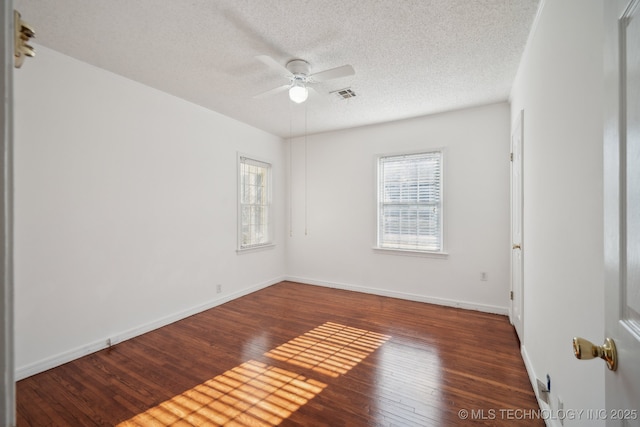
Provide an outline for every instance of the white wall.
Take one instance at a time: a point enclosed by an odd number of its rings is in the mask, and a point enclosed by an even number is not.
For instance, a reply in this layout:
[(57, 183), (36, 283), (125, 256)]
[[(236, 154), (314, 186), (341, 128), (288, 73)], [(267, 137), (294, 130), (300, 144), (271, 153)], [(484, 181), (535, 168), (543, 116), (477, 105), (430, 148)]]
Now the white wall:
[[(26, 64), (15, 76), (15, 289), (16, 363), (18, 379), (105, 346), (107, 339), (120, 340), (280, 280), (285, 272), (284, 244), (285, 218), (285, 145), (281, 139), (195, 105), (39, 46), (37, 59)], [(276, 248), (243, 255), (236, 254), (236, 151), (271, 160), (274, 165)], [(216, 295), (215, 284), (223, 285), (223, 292)]]
[[(579, 362), (573, 356), (571, 342), (575, 335), (599, 342), (604, 339), (603, 314), (604, 310), (603, 215), (603, 162), (602, 147), (603, 62), (602, 47), (603, 33), (602, 0), (551, 0), (545, 2), (512, 91), (512, 118), (524, 108), (524, 293), (525, 297), (523, 354), (531, 374), (543, 379), (547, 373), (551, 375), (553, 404), (559, 396), (567, 409), (604, 409), (604, 363)], [(564, 425), (602, 425), (603, 421), (567, 420)]]
[[(507, 313), (509, 285), (509, 149), (509, 107), (506, 102), (492, 105), (408, 120), (316, 135), (292, 140), (289, 150), (291, 158), (291, 220), (287, 251), (289, 277), (303, 282), (318, 284), (503, 313)], [(376, 227), (376, 206), (375, 155), (443, 147), (445, 151), (445, 195), (446, 249), (449, 253), (448, 259), (393, 255), (374, 251)], [(488, 272), (488, 281), (480, 281), (481, 272)]]

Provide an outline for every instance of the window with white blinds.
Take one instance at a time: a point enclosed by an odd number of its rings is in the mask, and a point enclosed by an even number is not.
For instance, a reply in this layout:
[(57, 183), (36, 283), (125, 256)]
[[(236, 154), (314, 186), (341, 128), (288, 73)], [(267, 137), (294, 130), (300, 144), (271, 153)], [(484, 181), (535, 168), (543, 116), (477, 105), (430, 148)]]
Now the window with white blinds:
[(239, 156), (239, 249), (248, 249), (271, 244), (270, 228), (271, 200), (270, 193), (271, 182), (270, 178), (271, 170), (271, 164), (241, 156)]
[(433, 252), (443, 252), (442, 171), (443, 155), (441, 150), (421, 153), (378, 157), (378, 227), (377, 246), (382, 249)]

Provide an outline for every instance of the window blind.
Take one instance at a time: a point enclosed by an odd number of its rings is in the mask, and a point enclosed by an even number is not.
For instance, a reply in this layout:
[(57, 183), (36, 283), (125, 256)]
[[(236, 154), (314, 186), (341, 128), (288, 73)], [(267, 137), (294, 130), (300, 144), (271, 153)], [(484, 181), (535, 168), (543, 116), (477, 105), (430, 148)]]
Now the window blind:
[(379, 189), (378, 246), (382, 248), (442, 252), (442, 151), (424, 153), (379, 157)]

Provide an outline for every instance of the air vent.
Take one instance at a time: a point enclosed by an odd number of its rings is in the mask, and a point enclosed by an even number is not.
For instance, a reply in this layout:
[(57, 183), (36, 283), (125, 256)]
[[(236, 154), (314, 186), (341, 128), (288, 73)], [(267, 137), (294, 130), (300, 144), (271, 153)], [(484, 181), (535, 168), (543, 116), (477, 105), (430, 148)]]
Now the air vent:
[(351, 98), (356, 97), (356, 95), (354, 91), (350, 88), (346, 88), (344, 89), (343, 89), (331, 92), (333, 94), (342, 99), (347, 99)]

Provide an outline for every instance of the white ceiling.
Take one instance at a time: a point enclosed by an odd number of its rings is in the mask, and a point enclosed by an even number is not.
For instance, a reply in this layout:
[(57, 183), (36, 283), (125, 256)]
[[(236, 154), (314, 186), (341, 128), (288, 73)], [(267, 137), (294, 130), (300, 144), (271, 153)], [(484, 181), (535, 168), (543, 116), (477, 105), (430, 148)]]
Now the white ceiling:
[[(36, 43), (189, 101), (282, 137), (305, 133), (314, 133), (389, 121), (506, 100), (540, 0), (134, 0), (15, 0), (15, 7), (36, 30)], [(312, 73), (347, 64), (355, 67), (356, 75), (317, 85), (320, 96), (311, 97), (305, 104), (291, 106), (286, 91), (266, 99), (253, 99), (254, 95), (288, 82), (285, 78), (254, 58), (258, 55), (269, 55), (284, 65), (289, 59), (300, 58), (310, 62)], [(357, 96), (347, 100), (328, 95), (330, 91), (351, 87)], [(24, 63), (26, 68), (36, 66), (37, 57)]]

